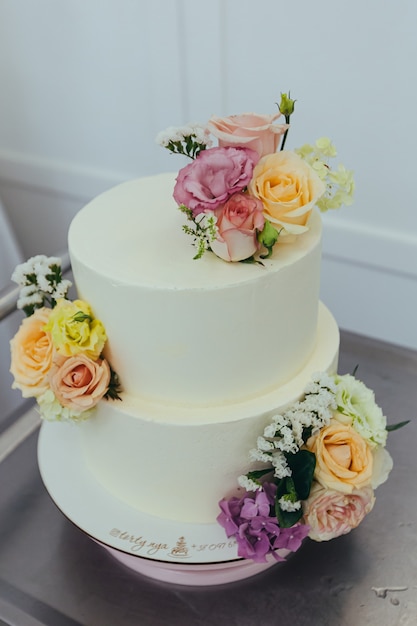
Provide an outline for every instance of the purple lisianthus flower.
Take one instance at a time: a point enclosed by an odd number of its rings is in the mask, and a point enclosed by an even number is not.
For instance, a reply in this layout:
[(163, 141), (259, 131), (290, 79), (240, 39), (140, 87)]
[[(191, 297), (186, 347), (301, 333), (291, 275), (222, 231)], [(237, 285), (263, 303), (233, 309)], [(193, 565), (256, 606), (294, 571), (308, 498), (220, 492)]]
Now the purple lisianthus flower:
[(228, 500), (224, 499), (219, 502), (221, 513), (217, 516), (217, 521), (225, 530), (227, 537), (230, 537), (238, 532), (241, 521), (240, 513), (242, 506), (243, 498), (232, 497)]
[(310, 529), (309, 525), (301, 524), (297, 524), (289, 528), (280, 528), (280, 531), (273, 544), (274, 549), (284, 549), (293, 552), (297, 551), (300, 547), (303, 541), (308, 534)]
[(247, 522), (242, 524), (239, 528), (239, 532), (236, 536), (238, 547), (238, 556), (252, 560), (259, 563), (266, 562), (266, 555), (271, 551), (271, 543), (268, 534), (265, 530), (257, 530), (253, 528), (251, 522)]
[(201, 151), (196, 159), (180, 170), (177, 177), (173, 195), (178, 205), (184, 205), (193, 212), (194, 217), (206, 211), (212, 211), (224, 203), (234, 194), (243, 190), (251, 180), (254, 168), (259, 159), (258, 153), (248, 148), (217, 147)]
[(287, 553), (298, 550), (309, 531), (309, 526), (302, 524), (297, 524), (290, 528), (281, 528), (275, 515), (274, 503), (277, 488), (274, 484), (265, 482), (259, 491), (255, 493), (245, 493), (242, 498), (233, 497), (228, 500), (224, 499), (219, 503), (221, 511), (217, 519), (218, 523), (223, 526), (228, 537), (235, 536), (238, 548), (238, 556), (260, 563), (267, 561), (267, 555), (272, 555), (276, 561), (282, 561), (286, 559), (278, 552), (283, 550)]
[(270, 512), (270, 503), (267, 494), (262, 491), (257, 491), (254, 499), (251, 497), (244, 498), (243, 505), (241, 511), (241, 516), (246, 519), (250, 519), (255, 517), (259, 515), (263, 517), (269, 516)]

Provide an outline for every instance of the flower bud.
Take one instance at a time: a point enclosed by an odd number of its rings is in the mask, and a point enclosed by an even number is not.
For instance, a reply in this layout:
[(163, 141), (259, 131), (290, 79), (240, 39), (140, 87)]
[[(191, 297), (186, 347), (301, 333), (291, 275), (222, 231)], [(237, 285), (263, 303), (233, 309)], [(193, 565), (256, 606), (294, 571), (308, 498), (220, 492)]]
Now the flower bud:
[(279, 106), (279, 110), (287, 119), (294, 111), (295, 100), (290, 99), (290, 93), (286, 94), (286, 93), (282, 94), (281, 92), (281, 101)]

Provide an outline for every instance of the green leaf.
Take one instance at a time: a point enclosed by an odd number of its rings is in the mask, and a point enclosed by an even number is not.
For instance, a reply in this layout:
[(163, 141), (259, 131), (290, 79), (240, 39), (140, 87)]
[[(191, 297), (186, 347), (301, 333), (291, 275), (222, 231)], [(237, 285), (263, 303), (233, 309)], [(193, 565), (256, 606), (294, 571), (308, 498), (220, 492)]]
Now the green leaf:
[(411, 420), (407, 420), (391, 425), (387, 425), (386, 428), (387, 431), (390, 432), (397, 430), (403, 427), (409, 423), (410, 421)]
[(33, 304), (29, 305), (27, 305), (23, 307), (23, 311), (27, 317), (31, 316), (34, 312), (36, 308), (40, 308), (40, 306), (36, 306)]
[(272, 472), (271, 468), (267, 468), (269, 469), (258, 470), (254, 470), (247, 473), (247, 477), (252, 480), (259, 482), (259, 479), (268, 474)]
[(108, 389), (104, 397), (106, 400), (110, 399), (115, 400), (121, 400), (120, 394), (122, 390), (118, 374), (110, 367), (110, 380)]
[(303, 512), (301, 508), (299, 510), (290, 512), (291, 511), (283, 511), (279, 506), (278, 501), (276, 501), (275, 511), (279, 526), (282, 528), (289, 528), (293, 526), (302, 518)]
[(61, 282), (62, 282), (62, 273), (60, 265), (54, 264), (53, 264), (48, 268), (52, 271), (48, 274), (47, 273), (45, 277), (52, 286), (54, 284), (57, 285)]
[(294, 482), (295, 490), (300, 500), (306, 500), (309, 495), (314, 474), (316, 462), (315, 454), (307, 450), (299, 450), (295, 455), (288, 455), (287, 460), (289, 466), (292, 471), (292, 478)]
[(257, 260), (252, 254), (252, 256), (245, 259), (238, 261), (241, 263), (254, 264), (258, 264), (264, 267), (264, 265), (261, 261)]
[(304, 428), (302, 434), (302, 438), (305, 444), (311, 436), (313, 428), (312, 426), (307, 426), (309, 427)]
[(298, 522), (302, 515), (302, 510), (301, 508), (295, 511), (286, 511), (282, 510), (279, 504), (279, 500), (286, 495), (291, 495), (290, 499), (294, 501), (298, 500), (294, 479), (290, 476), (289, 477), (285, 477), (280, 480), (277, 486), (277, 491), (275, 501), (275, 513), (280, 527), (285, 528), (291, 527)]
[(93, 321), (93, 318), (89, 315), (80, 310), (72, 317), (73, 322), (77, 322), (81, 323), (86, 321), (91, 322)]

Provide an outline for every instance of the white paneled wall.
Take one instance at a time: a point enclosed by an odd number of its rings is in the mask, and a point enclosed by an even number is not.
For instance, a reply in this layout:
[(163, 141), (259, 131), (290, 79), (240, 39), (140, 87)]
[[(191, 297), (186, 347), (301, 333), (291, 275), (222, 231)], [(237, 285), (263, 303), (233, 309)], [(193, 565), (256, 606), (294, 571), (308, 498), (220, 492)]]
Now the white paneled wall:
[(324, 135), (330, 136), (338, 148), (342, 162), (356, 170), (357, 191), (355, 204), (325, 218), (322, 296), (344, 328), (417, 349), (417, 214), (414, 197), (417, 90), (415, 77), (417, 4), (412, 0), (383, 1), (377, 0), (295, 0), (291, 3), (280, 0), (127, 0), (38, 0), (31, 2), (4, 0), (0, 1), (0, 192), (25, 255), (41, 252), (53, 253), (65, 248), (67, 227), (74, 213), (93, 196), (123, 179), (179, 168), (179, 161), (156, 145), (154, 139), (159, 130), (193, 120), (205, 121), (212, 113), (229, 114), (252, 110), (265, 113), (274, 111), (281, 92), (290, 90), (297, 103), (287, 147), (295, 147)]

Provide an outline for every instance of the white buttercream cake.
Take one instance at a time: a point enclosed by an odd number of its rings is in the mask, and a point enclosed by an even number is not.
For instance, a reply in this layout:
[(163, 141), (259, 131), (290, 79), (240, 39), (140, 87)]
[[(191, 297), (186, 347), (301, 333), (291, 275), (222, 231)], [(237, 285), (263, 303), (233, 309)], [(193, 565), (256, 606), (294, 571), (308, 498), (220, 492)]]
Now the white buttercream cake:
[(96, 317), (103, 321), (109, 339), (105, 353), (123, 384), (122, 402), (101, 400), (93, 417), (81, 424), (84, 454), (88, 466), (99, 482), (114, 495), (130, 505), (155, 516), (187, 522), (215, 522), (219, 500), (236, 492), (236, 477), (249, 469), (248, 452), (269, 418), (298, 399), (314, 371), (336, 371), (339, 340), (338, 326), (329, 312), (319, 301), (321, 218), (315, 211), (309, 221), (309, 229), (288, 244), (284, 240), (262, 264), (227, 263), (210, 253), (194, 261), (187, 236), (181, 230), (183, 220), (172, 197), (175, 175), (164, 174), (125, 183), (97, 197), (76, 215), (69, 230), (69, 249), (78, 295), (89, 302)]
[[(21, 287), (18, 305), (27, 314), (11, 343), (11, 372), (24, 397), (35, 397), (43, 420), (76, 423), (77, 435), (66, 451), (78, 458), (91, 493), (103, 496), (111, 506), (164, 531), (187, 524), (187, 532), (225, 531), (232, 557), (267, 565), (299, 549), (305, 536), (317, 541), (327, 541), (355, 529), (375, 505), (375, 489), (387, 479), (393, 462), (385, 447), (389, 428), (372, 390), (353, 375), (337, 373), (339, 330), (331, 314), (319, 300), (321, 248), (321, 213), (351, 203), (354, 187), (353, 174), (342, 165), (332, 170), (327, 161), (337, 153), (329, 139), (323, 138), (290, 152), (284, 148), (295, 101), (282, 93), (279, 113), (269, 115), (246, 114), (224, 118), (212, 117), (208, 124), (166, 129), (157, 141), (171, 152), (191, 158), (177, 174), (162, 174), (124, 183), (95, 198), (75, 216), (69, 231), (69, 249), (78, 298), (71, 302), (66, 296), (71, 283), (63, 278), (59, 259), (38, 255), (17, 267), (12, 277)], [(220, 145), (211, 148), (210, 134), (217, 138)], [(273, 124), (282, 113), (286, 124)], [(173, 548), (166, 558), (173, 559), (177, 553)], [(46, 449), (42, 435), (39, 450)]]

